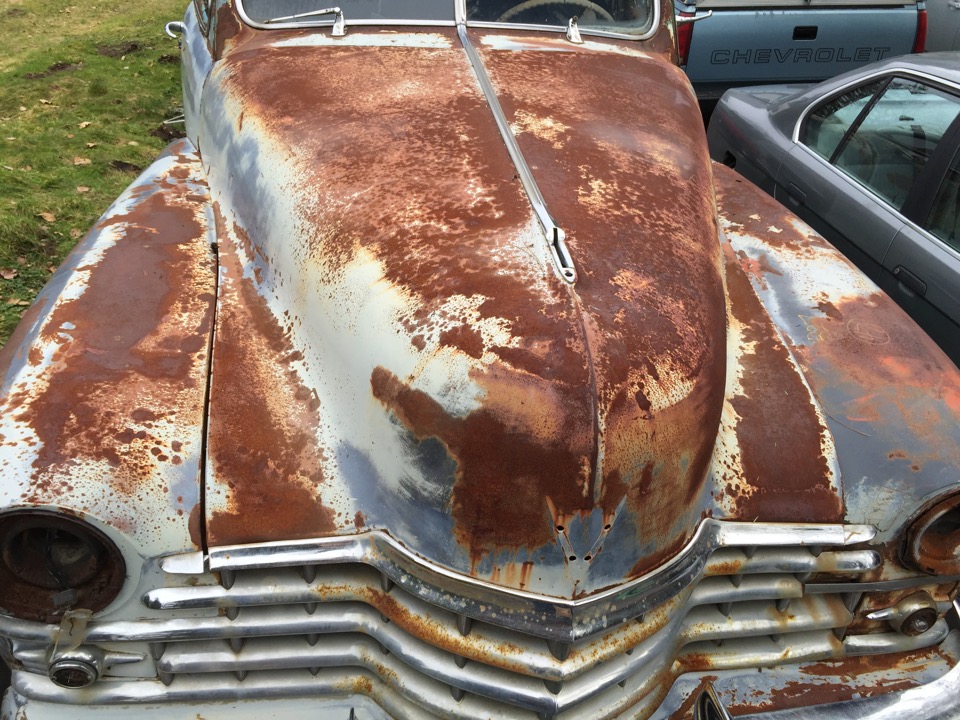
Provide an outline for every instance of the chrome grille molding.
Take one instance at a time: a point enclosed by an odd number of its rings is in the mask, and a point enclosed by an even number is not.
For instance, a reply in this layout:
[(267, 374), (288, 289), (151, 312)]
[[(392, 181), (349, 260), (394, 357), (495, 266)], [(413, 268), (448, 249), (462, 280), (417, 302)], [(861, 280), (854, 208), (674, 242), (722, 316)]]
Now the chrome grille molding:
[(17, 691), (38, 699), (91, 703), (151, 702), (364, 694), (395, 717), (610, 717), (628, 710), (640, 718), (652, 713), (677, 677), (686, 672), (747, 668), (925, 647), (941, 641), (948, 631), (943, 620), (920, 637), (910, 638), (894, 633), (844, 637), (859, 598), (857, 577), (879, 566), (880, 554), (863, 546), (872, 536), (872, 528), (844, 526), (737, 525), (708, 520), (685, 551), (662, 570), (598, 597), (568, 601), (508, 591), (426, 565), (382, 535), (214, 550), (207, 557), (181, 556), (163, 561), (167, 585), (147, 590), (141, 598), (153, 619), (93, 622), (83, 630), (82, 645), (101, 649), (104, 678), (79, 694), (63, 690), (47, 679), (51, 628), (6, 620), (5, 632), (17, 639), (7, 651), (27, 671), (14, 674)]

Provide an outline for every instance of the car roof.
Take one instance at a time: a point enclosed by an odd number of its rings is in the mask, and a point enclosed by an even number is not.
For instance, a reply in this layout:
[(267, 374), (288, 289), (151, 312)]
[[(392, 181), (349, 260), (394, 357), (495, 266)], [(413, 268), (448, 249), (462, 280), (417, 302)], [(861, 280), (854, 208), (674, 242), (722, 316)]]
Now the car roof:
[(887, 59), (861, 69), (868, 69), (873, 71), (897, 68), (901, 68), (934, 75), (945, 80), (960, 84), (960, 52), (956, 51), (942, 52), (902, 55)]

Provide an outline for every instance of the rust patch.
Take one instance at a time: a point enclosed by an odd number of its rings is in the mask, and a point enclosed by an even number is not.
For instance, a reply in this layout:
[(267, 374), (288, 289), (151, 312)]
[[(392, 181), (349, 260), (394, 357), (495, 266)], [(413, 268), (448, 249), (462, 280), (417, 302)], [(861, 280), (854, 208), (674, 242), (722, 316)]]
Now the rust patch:
[[(318, 486), (324, 482), (322, 451), (318, 448), (316, 434), (319, 423), (319, 403), (314, 393), (304, 386), (291, 363), (300, 358), (253, 282), (243, 276), (240, 258), (229, 234), (220, 232), (219, 252), (222, 273), (211, 385), (208, 453), (218, 485), (208, 491), (207, 539), (213, 545), (296, 539), (328, 535), (337, 531), (336, 515), (317, 499)], [(212, 509), (212, 494), (221, 489), (226, 495), (226, 509)]]
[[(635, 574), (652, 568), (684, 545), (701, 514), (700, 501), (719, 423), (725, 378), (725, 318), (712, 182), (702, 127), (686, 120), (699, 112), (684, 75), (660, 57), (632, 58), (605, 52), (564, 53), (499, 51), (483, 46), (482, 39), (476, 43), (552, 214), (564, 230), (578, 273), (578, 305), (592, 359), (599, 419), (602, 478), (595, 491), (602, 507), (610, 512), (625, 496), (644, 542), (653, 542), (654, 550), (632, 570)], [(624, 90), (621, 98), (612, 106), (605, 95), (612, 81)]]
[(85, 460), (107, 460), (112, 468), (110, 479), (104, 478), (114, 492), (134, 496), (153, 475), (156, 459), (149, 450), (162, 442), (149, 431), (153, 422), (144, 420), (142, 404), (149, 401), (156, 409), (150, 413), (156, 423), (174, 416), (187, 425), (193, 417), (198, 425), (203, 392), (198, 366), (203, 364), (212, 318), (212, 264), (204, 246), (199, 254), (208, 264), (198, 263), (197, 238), (204, 235), (192, 208), (171, 203), (165, 193), (154, 193), (129, 213), (100, 223), (99, 229), (123, 224), (125, 235), (90, 268), (89, 285), (78, 298), (58, 303), (44, 326), (40, 339), (56, 347), (48, 384), (36, 398), (21, 390), (10, 399), (15, 419), (30, 424), (42, 446), (34, 463), (34, 483), (23, 499), (29, 502), (52, 502), (71, 483), (72, 469)]
[(736, 428), (743, 468), (742, 489), (734, 499), (740, 519), (786, 522), (836, 522), (843, 518), (843, 503), (830, 482), (831, 473), (824, 454), (822, 435), (827, 432), (817, 413), (810, 393), (758, 297), (744, 274), (732, 248), (724, 245), (727, 262), (727, 288), (732, 313), (741, 327), (742, 341), (740, 380), (742, 392), (730, 401), (738, 416)]
[[(558, 508), (559, 514), (567, 516), (588, 510), (592, 505), (581, 471), (584, 454), (568, 444), (569, 439), (584, 435), (583, 426), (589, 427), (590, 407), (582, 407), (579, 415), (569, 411), (560, 430), (547, 439), (527, 428), (509, 425), (514, 418), (500, 416), (495, 410), (482, 409), (471, 413), (465, 418), (450, 417), (437, 402), (423, 392), (411, 389), (386, 369), (378, 367), (371, 379), (372, 394), (388, 408), (421, 440), (432, 437), (441, 441), (458, 466), (451, 511), (460, 541), (480, 552), (500, 547), (541, 547), (555, 540), (554, 521), (548, 510), (547, 502)], [(592, 436), (585, 437), (588, 448)]]

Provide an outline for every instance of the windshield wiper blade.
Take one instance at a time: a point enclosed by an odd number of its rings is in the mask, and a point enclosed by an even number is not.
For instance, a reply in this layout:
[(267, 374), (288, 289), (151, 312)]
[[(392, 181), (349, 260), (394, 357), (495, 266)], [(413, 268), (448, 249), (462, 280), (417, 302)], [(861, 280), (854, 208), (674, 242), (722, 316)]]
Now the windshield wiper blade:
[(343, 13), (340, 7), (331, 7), (297, 14), (267, 19), (265, 23), (275, 23), (325, 15), (328, 14), (335, 14), (335, 20), (332, 29), (332, 36), (339, 37), (345, 35), (345, 22)]

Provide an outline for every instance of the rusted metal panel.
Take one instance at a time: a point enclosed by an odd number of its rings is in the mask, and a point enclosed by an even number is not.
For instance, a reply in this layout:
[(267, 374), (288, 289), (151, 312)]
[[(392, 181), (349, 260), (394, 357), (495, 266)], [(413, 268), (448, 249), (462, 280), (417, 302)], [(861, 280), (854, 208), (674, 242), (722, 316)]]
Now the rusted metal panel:
[[(324, 482), (300, 481), (332, 515), (325, 532), (352, 532), (371, 527), (385, 528), (426, 555), (469, 573), (484, 572), (514, 586), (550, 585), (545, 577), (530, 577), (538, 551), (563, 572), (568, 554), (556, 541), (565, 513), (585, 505), (595, 450), (592, 398), (582, 332), (565, 287), (550, 271), (550, 259), (474, 76), (452, 33), (435, 33), (434, 47), (391, 45), (321, 48), (248, 45), (219, 65), (207, 89), (208, 117), (222, 118), (230, 127), (209, 127), (207, 135), (222, 152), (210, 152), (211, 181), (232, 238), (222, 244), (241, 254), (246, 284), (269, 310), (274, 327), (300, 355), (292, 365), (317, 402), (313, 437)], [(258, 535), (252, 525), (221, 533), (218, 517), (250, 513), (241, 485), (261, 482), (252, 465), (229, 476), (224, 461), (244, 435), (235, 417), (221, 411), (230, 377), (246, 370), (220, 360), (218, 331), (213, 374), (210, 483), (207, 491), (212, 543), (289, 538), (283, 523)], [(224, 284), (222, 323), (229, 324), (232, 301)], [(490, 557), (499, 551), (510, 559), (498, 570)], [(255, 183), (226, 182), (239, 174)], [(323, 122), (313, 111), (323, 102)]]
[[(324, 33), (249, 32), (218, 65), (204, 91), (206, 159), (220, 215), (222, 283), (213, 375), (206, 518), (213, 545), (385, 530), (415, 551), (449, 568), (509, 587), (579, 597), (639, 576), (679, 551), (705, 516), (752, 520), (836, 522), (844, 516), (840, 473), (830, 428), (789, 341), (770, 316), (770, 301), (753, 286), (756, 269), (718, 242), (712, 179), (701, 128), (683, 121), (697, 106), (682, 74), (662, 57), (620, 42), (594, 41), (575, 49), (561, 38), (476, 34), (473, 39), (551, 212), (565, 232), (580, 276), (574, 287), (560, 282), (528, 201), (456, 33), (352, 33), (347, 43), (332, 42)], [(612, 110), (605, 100), (611, 82), (621, 87), (625, 99)]]
[(201, 547), (199, 473), (209, 340), (212, 327), (215, 281), (209, 197), (197, 154), (187, 141), (175, 142), (113, 205), (56, 273), (17, 337), (6, 372), (0, 409), (0, 466), (4, 475), (2, 503), (6, 508), (56, 507), (124, 532), (144, 555)]
[(918, 508), (925, 500), (955, 488), (957, 468), (960, 463), (960, 372), (901, 309), (831, 246), (777, 203), (724, 166), (714, 165), (720, 215), (726, 237), (759, 298), (763, 301), (801, 368), (831, 429), (843, 478), (847, 521), (874, 523), (880, 531), (878, 539), (888, 542), (904, 520), (904, 508)]

